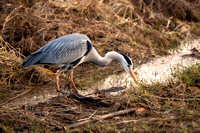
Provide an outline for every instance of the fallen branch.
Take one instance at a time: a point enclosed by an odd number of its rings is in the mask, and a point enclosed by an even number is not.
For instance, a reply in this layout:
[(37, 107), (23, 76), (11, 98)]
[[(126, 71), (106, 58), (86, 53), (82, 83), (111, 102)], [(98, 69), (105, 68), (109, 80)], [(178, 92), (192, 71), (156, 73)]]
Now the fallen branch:
[(0, 107), (10, 102), (23, 95), (29, 92), (31, 89), (28, 90), (12, 98), (5, 102), (1, 104), (0, 103)]
[(67, 128), (73, 128), (84, 125), (90, 122), (94, 122), (102, 120), (107, 118), (114, 117), (114, 116), (127, 114), (137, 110), (137, 108), (129, 108), (131, 109), (127, 109), (111, 113), (104, 115), (91, 118), (90, 119), (75, 123), (67, 126)]
[(144, 121), (152, 122), (153, 121), (167, 121), (175, 119), (175, 117), (174, 116), (163, 118), (143, 118), (135, 120), (130, 120), (113, 123), (116, 124), (122, 124), (134, 122), (134, 123)]

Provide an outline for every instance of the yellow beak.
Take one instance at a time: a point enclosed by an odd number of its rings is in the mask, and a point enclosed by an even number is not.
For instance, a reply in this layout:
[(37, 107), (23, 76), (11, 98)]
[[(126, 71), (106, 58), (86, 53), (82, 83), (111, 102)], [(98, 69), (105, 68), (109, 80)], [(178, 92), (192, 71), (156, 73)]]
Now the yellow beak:
[(130, 73), (135, 82), (138, 87), (139, 87), (139, 85), (135, 76), (131, 67), (130, 66), (129, 71)]

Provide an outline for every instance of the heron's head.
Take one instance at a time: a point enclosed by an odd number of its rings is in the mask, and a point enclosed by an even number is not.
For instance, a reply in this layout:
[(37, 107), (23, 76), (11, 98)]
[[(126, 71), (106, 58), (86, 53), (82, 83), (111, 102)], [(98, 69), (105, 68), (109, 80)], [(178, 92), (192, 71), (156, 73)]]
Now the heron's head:
[(125, 69), (126, 72), (130, 74), (130, 75), (134, 80), (137, 85), (138, 86), (139, 86), (137, 82), (137, 80), (133, 72), (133, 63), (130, 57), (127, 56), (123, 54), (120, 54), (123, 56), (123, 60), (120, 62), (121, 66)]

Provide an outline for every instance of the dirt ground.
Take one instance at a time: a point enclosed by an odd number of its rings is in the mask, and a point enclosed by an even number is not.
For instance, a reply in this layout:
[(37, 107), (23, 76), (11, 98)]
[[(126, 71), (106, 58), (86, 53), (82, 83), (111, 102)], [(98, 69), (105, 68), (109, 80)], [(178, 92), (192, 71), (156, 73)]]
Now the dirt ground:
[[(21, 60), (50, 41), (63, 35), (74, 33), (81, 33), (87, 35), (92, 41), (93, 45), (103, 57), (107, 52), (113, 50), (127, 55), (131, 57), (135, 65), (138, 66), (159, 55), (163, 56), (169, 54), (168, 49), (176, 49), (182, 39), (189, 38), (197, 38), (200, 34), (200, 2), (189, 0), (171, 0), (167, 1), (157, 0), (104, 0), (100, 1), (96, 0), (84, 0), (86, 1), (70, 0), (66, 1), (60, 0), (37, 0), (33, 1), (27, 0), (1, 0), (0, 5), (0, 76), (0, 132), (134, 132), (200, 132), (200, 116), (200, 97), (199, 93), (200, 83), (200, 68), (199, 64), (182, 73), (177, 77), (181, 78), (179, 83), (172, 83), (167, 86), (160, 84), (146, 85), (142, 83), (140, 88), (133, 87), (127, 88), (127, 90), (116, 96), (101, 94), (85, 97), (75, 95), (57, 94), (57, 92), (53, 92), (56, 96), (46, 101), (43, 101), (36, 104), (22, 104), (19, 106), (10, 106), (13, 101), (22, 102), (27, 95), (36, 94), (35, 92), (40, 91), (43, 87), (48, 88), (56, 87), (54, 79), (58, 68), (50, 66), (24, 68)], [(89, 89), (95, 83), (111, 74), (119, 74), (124, 71), (115, 61), (109, 66), (104, 68), (88, 63), (82, 64), (77, 67), (74, 72), (76, 85), (80, 90)], [(61, 83), (63, 87), (66, 83), (66, 77), (63, 73), (61, 76)], [(102, 118), (106, 114), (110, 115), (118, 111), (118, 115)], [(12, 101), (12, 99), (21, 94), (21, 96)], [(46, 90), (45, 93), (51, 93)], [(131, 111), (125, 112), (130, 109)]]
[[(101, 95), (101, 97), (85, 97), (73, 95), (68, 96), (60, 94), (59, 96), (49, 99), (49, 101), (43, 102), (33, 105), (23, 105), (16, 108), (13, 108), (2, 106), (0, 111), (1, 125), (1, 130), (7, 132), (59, 132), (124, 132), (131, 132), (135, 131), (140, 132), (161, 132), (177, 132), (181, 131), (188, 132), (198, 132), (200, 123), (199, 108), (200, 107), (199, 96), (195, 91), (188, 89), (184, 84), (177, 86), (173, 84), (171, 88), (162, 85), (146, 86), (142, 86), (146, 91), (140, 90), (140, 91), (136, 88), (132, 88), (117, 96), (109, 96)], [(108, 117), (107, 116), (120, 111), (122, 112), (131, 109), (132, 111)], [(145, 110), (139, 110), (142, 106)]]

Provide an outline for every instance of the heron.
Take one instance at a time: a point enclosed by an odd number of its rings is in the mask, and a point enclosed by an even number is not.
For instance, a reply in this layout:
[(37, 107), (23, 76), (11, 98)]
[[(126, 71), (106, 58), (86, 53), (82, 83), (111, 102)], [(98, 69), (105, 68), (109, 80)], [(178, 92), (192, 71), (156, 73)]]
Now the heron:
[(90, 39), (86, 35), (75, 33), (71, 34), (70, 34), (62, 36), (56, 39), (51, 41), (45, 45), (35, 52), (23, 59), (23, 66), (26, 67), (33, 65), (55, 65), (59, 67), (61, 69), (59, 69), (55, 78), (56, 80), (57, 89), (60, 90), (59, 79), (62, 70), (64, 69), (71, 70), (70, 77), (70, 82), (73, 88), (75, 89), (76, 93), (80, 93), (79, 92), (73, 80), (73, 69), (79, 65), (80, 64), (86, 62), (91, 62), (97, 65), (104, 66), (106, 66), (110, 64), (110, 62), (115, 61), (119, 63), (129, 75), (133, 78), (137, 85), (138, 85), (136, 78), (133, 72), (133, 63), (130, 57), (127, 56), (123, 54), (113, 51), (109, 52), (103, 57), (98, 54), (97, 50), (93, 47)]

